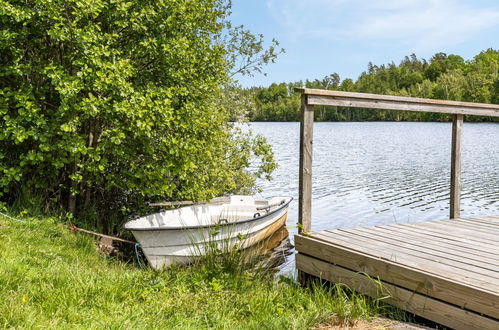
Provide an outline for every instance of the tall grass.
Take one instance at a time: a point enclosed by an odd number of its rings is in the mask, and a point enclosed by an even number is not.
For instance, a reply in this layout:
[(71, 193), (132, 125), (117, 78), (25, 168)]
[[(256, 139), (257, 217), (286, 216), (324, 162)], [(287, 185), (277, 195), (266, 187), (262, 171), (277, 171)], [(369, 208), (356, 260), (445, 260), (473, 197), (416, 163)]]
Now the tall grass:
[[(214, 279), (217, 282), (223, 281), (233, 286), (247, 281), (248, 277), (255, 277), (259, 278), (263, 281), (272, 281), (274, 275), (276, 270), (274, 265), (266, 253), (267, 245), (272, 238), (272, 234), (256, 243), (256, 237), (260, 234), (262, 230), (268, 230), (268, 227), (260, 228), (260, 231), (251, 224), (243, 229), (236, 224), (230, 225), (236, 222), (242, 218), (235, 213), (219, 217), (227, 219), (229, 225), (220, 225), (220, 220), (216, 226), (200, 228), (191, 238), (191, 242), (199, 242), (191, 245), (193, 246), (191, 253), (198, 256), (194, 259), (193, 266), (201, 272), (205, 278), (210, 280)], [(228, 276), (229, 281), (225, 280)]]
[(141, 268), (99, 255), (93, 238), (79, 234), (72, 234), (55, 218), (22, 218), (30, 223), (17, 223), (0, 216), (0, 324), (0, 328), (165, 328), (294, 329), (309, 328), (322, 322), (347, 323), (360, 318), (369, 318), (385, 312), (383, 306), (368, 298), (352, 293), (340, 286), (327, 286), (315, 281), (309, 288), (302, 288), (286, 277), (276, 281), (270, 276), (263, 276), (246, 268), (242, 270), (229, 264), (219, 263), (219, 259), (197, 263), (191, 267), (174, 267), (161, 271), (155, 271), (149, 268)]

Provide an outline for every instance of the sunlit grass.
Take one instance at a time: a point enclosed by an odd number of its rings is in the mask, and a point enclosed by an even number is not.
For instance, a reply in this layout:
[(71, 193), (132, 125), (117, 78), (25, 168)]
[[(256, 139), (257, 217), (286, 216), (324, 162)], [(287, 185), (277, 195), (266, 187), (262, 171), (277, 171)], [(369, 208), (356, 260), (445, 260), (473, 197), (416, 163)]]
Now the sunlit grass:
[(161, 271), (155, 271), (149, 268), (141, 268), (99, 255), (93, 237), (71, 233), (54, 218), (26, 219), (29, 223), (17, 223), (0, 216), (0, 320), (0, 328), (76, 328), (251, 328), (290, 329), (297, 328), (308, 328), (323, 322), (348, 322), (359, 318), (366, 319), (388, 311), (373, 300), (350, 292), (339, 286), (324, 286), (316, 283), (306, 290), (289, 279), (276, 280), (260, 271), (234, 269), (235, 261), (231, 259), (228, 267), (213, 262), (213, 255), (208, 263), (199, 262), (191, 267), (176, 267)]

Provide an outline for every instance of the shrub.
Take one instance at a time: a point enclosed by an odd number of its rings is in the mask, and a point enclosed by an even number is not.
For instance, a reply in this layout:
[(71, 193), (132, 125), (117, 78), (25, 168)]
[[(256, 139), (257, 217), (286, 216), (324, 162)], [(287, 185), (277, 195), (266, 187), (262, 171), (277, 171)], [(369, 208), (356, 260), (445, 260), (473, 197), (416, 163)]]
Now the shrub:
[(228, 51), (236, 49), (222, 42), (225, 29), (230, 28), (227, 18), (230, 4), (223, 0), (184, 0), (150, 1), (101, 0), (87, 1), (65, 0), (0, 1), (0, 199), (11, 203), (22, 190), (41, 195), (47, 205), (64, 209), (75, 215), (96, 214), (102, 230), (111, 231), (123, 218), (118, 211), (126, 214), (142, 212), (146, 200), (157, 198), (198, 200), (251, 187), (256, 174), (245, 171), (255, 154), (264, 158), (257, 174), (270, 173), (275, 166), (269, 147), (261, 138), (254, 138), (237, 131), (228, 121), (228, 107), (218, 106), (232, 66)]

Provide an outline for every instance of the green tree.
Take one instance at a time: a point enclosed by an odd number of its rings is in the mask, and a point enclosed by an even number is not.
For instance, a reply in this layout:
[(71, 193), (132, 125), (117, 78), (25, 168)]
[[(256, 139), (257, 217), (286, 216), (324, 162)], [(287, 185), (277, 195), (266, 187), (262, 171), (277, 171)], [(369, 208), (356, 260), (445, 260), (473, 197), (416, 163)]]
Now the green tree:
[[(338, 74), (333, 74), (321, 79), (310, 80), (288, 83), (289, 89), (293, 87), (301, 87), (339, 90), (344, 91), (443, 99), (490, 103), (499, 103), (499, 50), (489, 49), (475, 56), (473, 60), (467, 61), (457, 55), (448, 55), (444, 53), (437, 53), (428, 61), (418, 59), (415, 53), (405, 57), (397, 66), (394, 62), (384, 65), (375, 65), (369, 61), (367, 70), (360, 75), (356, 81), (349, 79), (341, 80)], [(440, 121), (449, 121), (449, 116), (440, 114), (391, 111), (373, 111), (369, 109), (357, 109), (337, 107), (327, 107), (318, 105), (314, 107), (315, 121), (366, 121), (379, 120)], [(299, 113), (300, 99), (293, 93), (276, 87), (285, 84), (274, 84), (266, 88), (259, 88), (256, 95), (258, 111), (254, 112), (253, 120), (290, 120), (284, 118), (292, 118), (299, 121)], [(470, 119), (480, 121), (498, 121), (494, 118), (484, 118), (475, 116)]]
[[(63, 208), (78, 216), (94, 209), (100, 222), (93, 224), (102, 230), (113, 231), (119, 224), (119, 209), (125, 214), (142, 212), (146, 201), (153, 199), (206, 199), (220, 194), (240, 191), (251, 187), (256, 176), (269, 173), (276, 165), (264, 140), (239, 133), (228, 121), (231, 114), (221, 103), (225, 96), (222, 86), (229, 83), (235, 44), (252, 38), (248, 32), (232, 43), (224, 43), (224, 36), (231, 35), (228, 19), (230, 2), (222, 0), (184, 0), (150, 1), (100, 0), (91, 1), (67, 0), (0, 0), (0, 192), (2, 200), (11, 202), (23, 189), (41, 194), (48, 205)], [(242, 71), (258, 71), (261, 65), (275, 59), (275, 50), (253, 49), (248, 51), (255, 59)], [(246, 170), (254, 155), (263, 159), (262, 166), (255, 174)], [(250, 48), (259, 41), (251, 40), (245, 46)]]
[(464, 95), (465, 100), (486, 103), (492, 102), (497, 96), (497, 90), (495, 89), (495, 85), (499, 79), (499, 52), (492, 49), (485, 50), (476, 56), (474, 58), (469, 64), (466, 77), (467, 82), (464, 88), (466, 91)]

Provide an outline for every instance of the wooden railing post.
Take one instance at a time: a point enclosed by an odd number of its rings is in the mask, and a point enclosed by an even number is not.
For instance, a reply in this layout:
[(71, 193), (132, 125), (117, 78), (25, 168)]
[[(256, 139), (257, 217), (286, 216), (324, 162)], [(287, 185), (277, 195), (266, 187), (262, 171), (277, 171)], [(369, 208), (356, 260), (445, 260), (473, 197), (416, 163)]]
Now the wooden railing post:
[(460, 217), (460, 202), (461, 180), (461, 142), (463, 119), (464, 115), (460, 114), (453, 115), (452, 132), (451, 166), (450, 203), (450, 217), (451, 219)]
[(298, 233), (311, 232), (312, 185), (312, 156), (313, 134), (313, 127), (314, 115), (313, 106), (307, 104), (307, 95), (302, 93), (301, 100), (301, 107), (302, 115), (300, 127), (300, 157), (299, 180), (299, 228)]

